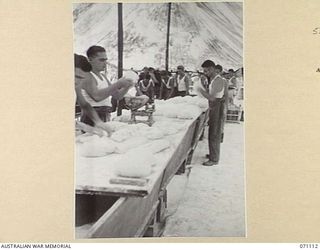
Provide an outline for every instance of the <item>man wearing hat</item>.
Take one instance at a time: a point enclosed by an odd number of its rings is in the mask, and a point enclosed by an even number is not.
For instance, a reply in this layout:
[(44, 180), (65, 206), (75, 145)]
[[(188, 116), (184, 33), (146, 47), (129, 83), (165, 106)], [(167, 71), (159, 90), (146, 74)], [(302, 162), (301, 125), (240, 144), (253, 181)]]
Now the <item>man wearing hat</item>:
[(180, 65), (177, 68), (177, 72), (175, 77), (174, 80), (173, 86), (169, 86), (171, 87), (171, 91), (169, 95), (169, 99), (170, 97), (179, 96), (184, 96), (189, 95), (190, 78), (189, 77), (185, 72), (184, 66)]

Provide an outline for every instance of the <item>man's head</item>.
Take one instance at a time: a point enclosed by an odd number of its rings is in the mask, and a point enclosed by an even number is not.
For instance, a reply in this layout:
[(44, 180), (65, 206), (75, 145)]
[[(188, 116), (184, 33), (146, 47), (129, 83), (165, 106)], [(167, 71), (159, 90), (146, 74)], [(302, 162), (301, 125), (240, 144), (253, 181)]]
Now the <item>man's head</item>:
[(149, 68), (146, 66), (145, 66), (142, 71), (146, 74), (149, 72)]
[(106, 65), (107, 59), (106, 51), (103, 47), (99, 46), (91, 46), (87, 51), (87, 56), (92, 67), (92, 70), (95, 71), (100, 72), (106, 69)]
[(85, 79), (88, 73), (89, 72), (90, 72), (92, 68), (86, 57), (80, 55), (74, 54), (74, 62), (75, 80), (75, 86), (79, 86), (83, 80), (84, 79)]
[(206, 62), (205, 60), (201, 66), (203, 68), (203, 72), (207, 77), (211, 77), (215, 75), (215, 69), (214, 71), (215, 65), (215, 63), (214, 62), (210, 60), (206, 60)]
[(185, 74), (184, 67), (185, 66), (179, 65), (177, 68), (177, 74), (180, 75), (184, 75)]
[(223, 70), (222, 66), (218, 64), (216, 65), (215, 65), (214, 69), (216, 74), (221, 74)]

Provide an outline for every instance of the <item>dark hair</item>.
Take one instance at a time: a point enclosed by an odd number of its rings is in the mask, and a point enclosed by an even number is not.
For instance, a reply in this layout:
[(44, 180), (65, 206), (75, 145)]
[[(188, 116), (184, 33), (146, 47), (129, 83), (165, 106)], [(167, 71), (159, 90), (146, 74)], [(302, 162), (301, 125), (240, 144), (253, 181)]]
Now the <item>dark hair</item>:
[(182, 65), (180, 65), (176, 67), (178, 68), (176, 69), (180, 70), (184, 70), (184, 66)]
[(236, 72), (232, 69), (229, 69), (228, 71), (229, 73), (233, 73)]
[(91, 65), (88, 61), (86, 57), (80, 55), (74, 54), (74, 66), (75, 68), (79, 68), (85, 72), (90, 72), (92, 69)]
[(215, 63), (214, 62), (210, 60), (206, 60), (206, 62), (205, 60), (201, 66), (202, 67), (208, 68), (209, 67), (215, 67)]
[(215, 69), (219, 70), (221, 73), (223, 70), (223, 69), (221, 65), (217, 64), (215, 67)]
[(86, 53), (88, 58), (96, 56), (96, 54), (102, 52), (106, 52), (106, 51), (103, 47), (99, 46), (91, 46), (87, 51)]

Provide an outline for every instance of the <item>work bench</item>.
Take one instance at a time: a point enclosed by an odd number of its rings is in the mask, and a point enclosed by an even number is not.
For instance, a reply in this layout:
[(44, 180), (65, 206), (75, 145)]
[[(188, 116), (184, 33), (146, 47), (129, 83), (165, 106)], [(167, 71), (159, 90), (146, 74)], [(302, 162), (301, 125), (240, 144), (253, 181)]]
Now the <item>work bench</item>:
[[(184, 173), (186, 165), (191, 163), (192, 155), (203, 132), (208, 116), (208, 111), (200, 113), (199, 117), (192, 120), (185, 121), (185, 128), (170, 138), (174, 142), (170, 150), (166, 150), (157, 154), (157, 166), (152, 174), (148, 178), (147, 185), (141, 186), (111, 184), (108, 180), (113, 177), (108, 174), (117, 166), (113, 163), (122, 155), (116, 154), (105, 157), (94, 159), (81, 159), (76, 156), (76, 215), (75, 213), (76, 234), (77, 238), (119, 238), (140, 237), (147, 236), (156, 237), (161, 235), (163, 231), (165, 223), (165, 214), (167, 203), (167, 194), (166, 187), (176, 173)], [(172, 122), (179, 122), (178, 119), (172, 118)], [(99, 176), (92, 176), (97, 172)], [(130, 164), (130, 158), (127, 163)]]

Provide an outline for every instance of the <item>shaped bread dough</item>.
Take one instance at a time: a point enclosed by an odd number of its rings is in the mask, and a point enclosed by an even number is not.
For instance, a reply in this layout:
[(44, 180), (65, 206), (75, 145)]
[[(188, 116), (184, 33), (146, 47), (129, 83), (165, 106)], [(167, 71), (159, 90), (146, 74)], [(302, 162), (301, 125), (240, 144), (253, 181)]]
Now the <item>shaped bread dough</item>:
[(139, 137), (135, 136), (136, 137), (132, 137), (125, 141), (120, 143), (116, 143), (116, 147), (115, 152), (116, 153), (124, 154), (132, 149), (134, 149), (149, 142), (149, 141), (146, 137), (140, 136)]
[(183, 119), (193, 119), (199, 116), (202, 112), (202, 110), (197, 106), (189, 104), (190, 105), (185, 105), (185, 108), (178, 114), (178, 118)]
[(164, 133), (160, 129), (155, 127), (156, 128), (149, 129), (149, 131), (147, 131), (146, 136), (148, 139), (153, 140), (162, 139), (164, 137)]
[(120, 129), (125, 127), (129, 125), (123, 122), (115, 121), (111, 121), (109, 122), (108, 123), (109, 126), (113, 132), (120, 130)]
[(185, 95), (187, 96), (185, 96), (182, 98), (184, 102), (188, 103), (192, 103), (193, 97), (191, 96)]
[(114, 153), (116, 149), (116, 145), (109, 139), (104, 137), (101, 138), (97, 137), (99, 138), (94, 138), (90, 141), (88, 141), (82, 144), (79, 144), (77, 149), (81, 156), (86, 157), (101, 157)]
[(123, 122), (126, 123), (130, 121), (131, 119), (131, 111), (124, 109), (122, 111), (122, 115), (120, 116), (115, 117), (114, 116), (113, 121)]
[(76, 143), (82, 143), (89, 142), (96, 139), (96, 138), (100, 138), (99, 137), (98, 135), (94, 135), (86, 133), (84, 134), (82, 134), (76, 137)]
[(184, 102), (183, 97), (179, 96), (173, 98), (171, 98), (168, 100), (166, 101), (173, 104), (183, 103)]
[(147, 151), (143, 149), (134, 149), (136, 150), (131, 150), (123, 157), (118, 161), (116, 165), (117, 167), (115, 171), (115, 173), (119, 176), (137, 178), (141, 178), (149, 176), (152, 172), (152, 166), (155, 165), (156, 161), (155, 157), (154, 157), (150, 151)]
[(171, 146), (169, 141), (164, 139), (160, 139), (162, 140), (158, 140), (151, 143), (146, 144), (144, 147), (151, 151), (154, 154), (161, 152), (167, 149)]
[(114, 141), (118, 142), (122, 142), (128, 139), (136, 134), (136, 129), (132, 128), (130, 127), (132, 126), (127, 126), (125, 127), (120, 129), (112, 134), (110, 138)]
[(160, 129), (163, 131), (164, 135), (172, 135), (178, 133), (179, 129), (176, 128), (176, 127), (170, 126), (172, 127), (162, 128)]

